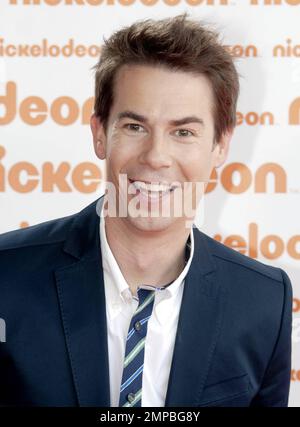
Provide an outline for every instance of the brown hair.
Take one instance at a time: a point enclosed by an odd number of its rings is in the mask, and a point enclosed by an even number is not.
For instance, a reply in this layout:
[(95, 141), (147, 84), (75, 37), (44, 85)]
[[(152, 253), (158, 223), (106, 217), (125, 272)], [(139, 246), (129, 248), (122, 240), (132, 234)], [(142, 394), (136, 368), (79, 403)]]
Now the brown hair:
[(123, 28), (113, 33), (111, 37), (104, 39), (104, 43), (99, 61), (93, 68), (95, 72), (95, 102), (94, 107), (95, 115), (100, 118), (106, 131), (109, 115), (113, 102), (113, 85), (116, 74), (120, 67), (126, 64), (160, 65), (170, 69), (184, 71), (199, 74), (204, 74), (210, 81), (214, 96), (213, 114), (215, 135), (215, 142), (219, 142), (223, 133), (234, 128), (236, 124), (236, 106), (239, 93), (239, 80), (237, 71), (234, 65), (232, 56), (221, 44), (218, 40), (218, 33), (193, 20), (187, 19), (187, 13), (175, 17), (156, 20), (149, 19), (137, 21), (128, 27)]

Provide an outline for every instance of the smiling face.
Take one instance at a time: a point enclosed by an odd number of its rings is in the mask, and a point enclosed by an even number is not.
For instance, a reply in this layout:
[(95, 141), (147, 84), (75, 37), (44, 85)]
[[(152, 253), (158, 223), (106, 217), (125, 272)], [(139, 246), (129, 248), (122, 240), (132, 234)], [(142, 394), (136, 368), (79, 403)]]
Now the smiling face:
[[(188, 203), (195, 208), (199, 201), (199, 197), (196, 192), (196, 184), (207, 183), (213, 167), (219, 167), (226, 159), (231, 133), (227, 133), (213, 148), (214, 126), (212, 113), (213, 95), (209, 80), (203, 75), (195, 75), (181, 71), (174, 71), (163, 67), (139, 65), (125, 65), (120, 68), (116, 76), (114, 88), (114, 99), (105, 133), (102, 124), (94, 114), (91, 118), (91, 125), (96, 155), (101, 159), (106, 159), (107, 181), (115, 186), (118, 205), (118, 197), (126, 203), (129, 208), (129, 216), (118, 218), (131, 227), (146, 231), (160, 231), (178, 226), (183, 227), (187, 217), (185, 208), (181, 208), (183, 215), (178, 218), (173, 207)], [(126, 184), (133, 190), (134, 194), (125, 195), (127, 189), (120, 185), (120, 174), (126, 174)], [(143, 216), (134, 216), (130, 207), (135, 206), (143, 212)], [(166, 206), (170, 206), (170, 215), (166, 216), (162, 214)]]

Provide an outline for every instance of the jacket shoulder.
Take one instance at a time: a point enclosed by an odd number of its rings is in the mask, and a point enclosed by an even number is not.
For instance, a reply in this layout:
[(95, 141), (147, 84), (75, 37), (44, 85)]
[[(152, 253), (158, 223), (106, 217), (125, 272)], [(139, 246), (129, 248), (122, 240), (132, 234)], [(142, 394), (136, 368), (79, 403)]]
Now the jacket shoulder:
[(204, 237), (209, 248), (211, 254), (217, 259), (222, 260), (238, 267), (243, 267), (254, 272), (272, 279), (279, 282), (283, 282), (283, 277), (282, 272), (284, 271), (279, 268), (269, 265), (243, 254), (234, 249), (231, 248), (207, 235), (207, 234), (200, 232)]
[(70, 225), (76, 213), (71, 215), (57, 218), (36, 224), (25, 228), (17, 229), (0, 234), (0, 251), (4, 251), (8, 250), (40, 245), (47, 245), (62, 242), (65, 238)]

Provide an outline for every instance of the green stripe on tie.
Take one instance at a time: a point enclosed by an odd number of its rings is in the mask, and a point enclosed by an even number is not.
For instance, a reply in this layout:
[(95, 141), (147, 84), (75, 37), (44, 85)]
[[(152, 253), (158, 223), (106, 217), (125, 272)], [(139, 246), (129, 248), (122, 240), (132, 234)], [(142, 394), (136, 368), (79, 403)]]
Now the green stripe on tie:
[(127, 356), (124, 361), (124, 368), (128, 366), (128, 365), (135, 357), (144, 347), (145, 343), (145, 338), (143, 338), (133, 349)]

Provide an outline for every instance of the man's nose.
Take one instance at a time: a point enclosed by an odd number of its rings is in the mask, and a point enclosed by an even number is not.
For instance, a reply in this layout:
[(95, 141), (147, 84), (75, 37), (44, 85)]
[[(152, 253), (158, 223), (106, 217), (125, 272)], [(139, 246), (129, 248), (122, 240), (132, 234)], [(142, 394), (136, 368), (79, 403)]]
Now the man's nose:
[(170, 152), (170, 148), (169, 144), (164, 135), (160, 134), (153, 134), (145, 141), (145, 145), (143, 146), (143, 150), (140, 156), (140, 162), (144, 164), (149, 166), (154, 169), (159, 169), (165, 167), (170, 167), (172, 164), (172, 157)]

